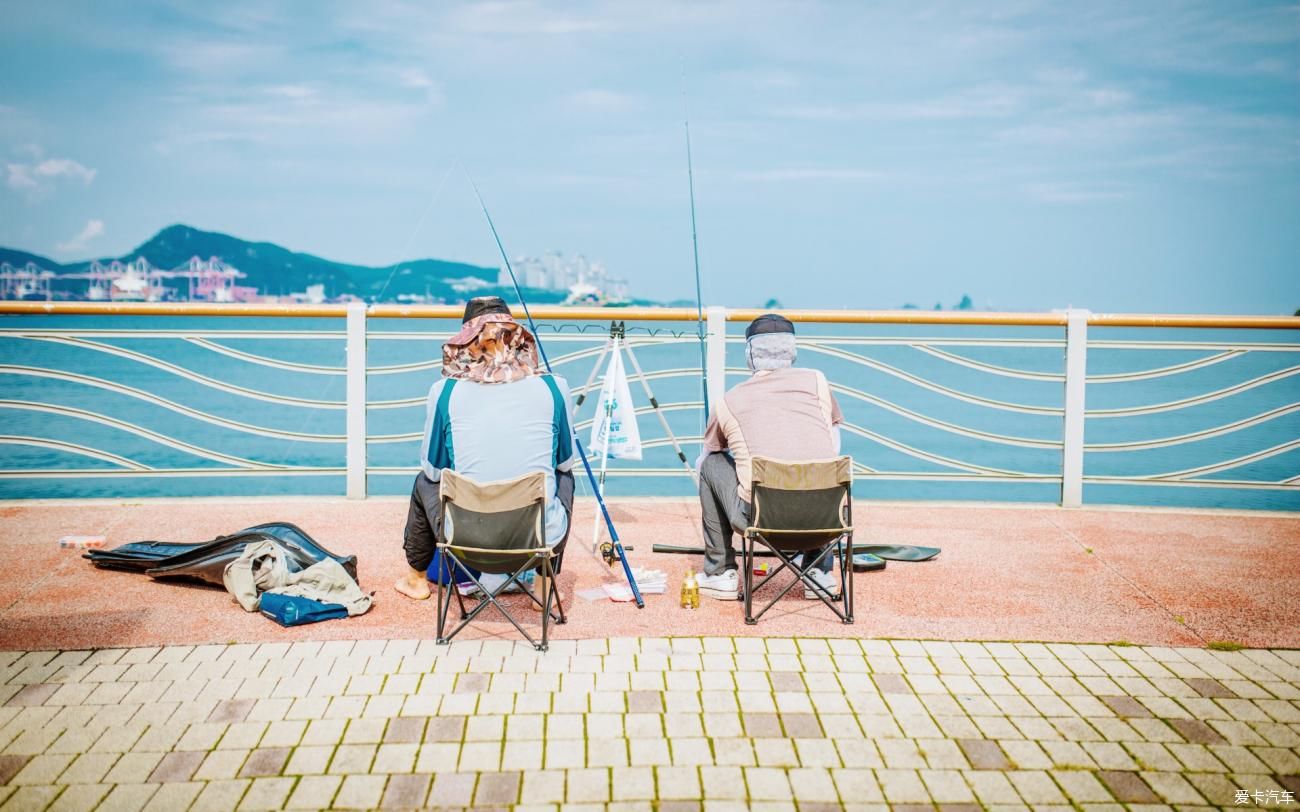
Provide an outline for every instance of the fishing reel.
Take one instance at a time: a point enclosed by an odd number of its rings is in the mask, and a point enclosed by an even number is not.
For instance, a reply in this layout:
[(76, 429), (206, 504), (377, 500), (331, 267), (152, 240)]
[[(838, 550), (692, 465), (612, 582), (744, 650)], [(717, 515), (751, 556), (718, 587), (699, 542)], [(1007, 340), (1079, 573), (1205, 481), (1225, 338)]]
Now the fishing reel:
[[(622, 560), (617, 549), (613, 543), (609, 541), (605, 541), (600, 544), (598, 548), (601, 557), (609, 567), (613, 568), (615, 564)], [(623, 544), (623, 552), (632, 551), (632, 547)]]

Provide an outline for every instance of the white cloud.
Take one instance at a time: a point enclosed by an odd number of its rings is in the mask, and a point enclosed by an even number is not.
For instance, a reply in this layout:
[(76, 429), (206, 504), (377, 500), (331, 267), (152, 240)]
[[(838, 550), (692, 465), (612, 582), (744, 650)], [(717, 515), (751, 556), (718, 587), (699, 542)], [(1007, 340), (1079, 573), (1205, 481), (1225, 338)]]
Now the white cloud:
[(830, 169), (826, 168), (788, 168), (736, 173), (736, 179), (744, 181), (769, 183), (815, 181), (848, 182), (861, 182), (881, 179), (881, 173), (866, 170), (849, 168)]
[(1072, 204), (1124, 199), (1129, 196), (1131, 189), (1127, 184), (1110, 183), (1047, 182), (1026, 185), (1024, 190), (1030, 197), (1042, 203), (1055, 204)]
[(303, 85), (283, 84), (285, 85), (276, 85), (265, 88), (265, 92), (269, 95), (296, 100), (304, 100), (309, 99), (315, 96), (316, 92), (313, 88)]
[(38, 185), (34, 177), (29, 165), (17, 163), (10, 163), (6, 164), (8, 178), (7, 182), (9, 187), (15, 189), (35, 189)]
[(556, 13), (556, 9), (539, 3), (525, 0), (519, 2), (486, 2), (472, 3), (456, 8), (449, 16), (447, 21), (454, 28), (466, 33), (484, 35), (569, 35), (611, 30), (616, 25), (612, 19), (595, 16), (576, 16)]
[(398, 83), (403, 88), (422, 92), (429, 103), (437, 105), (442, 103), (444, 99), (441, 86), (423, 70), (416, 68), (406, 68), (398, 71)]
[(570, 94), (566, 100), (568, 105), (575, 108), (596, 112), (611, 113), (628, 111), (637, 106), (637, 100), (632, 95), (601, 89), (586, 89)]
[(892, 120), (896, 121), (990, 119), (1008, 118), (1023, 108), (1025, 94), (1023, 88), (1003, 85), (989, 85), (968, 88), (945, 96), (916, 100), (872, 102), (853, 104), (812, 104), (777, 109), (773, 113), (780, 118), (832, 121), (849, 120)]
[(60, 159), (46, 159), (36, 165), (35, 170), (37, 175), (50, 178), (65, 177), (79, 179), (88, 185), (95, 177), (98, 171), (85, 166), (72, 159), (62, 158)]
[(64, 253), (70, 253), (79, 252), (85, 249), (87, 243), (103, 235), (105, 231), (105, 226), (103, 220), (89, 219), (78, 234), (69, 240), (56, 245), (57, 250)]
[[(64, 178), (79, 180), (86, 184), (92, 183), (97, 173), (97, 169), (89, 168), (74, 160), (66, 158), (49, 158), (32, 163), (12, 162), (6, 164), (8, 187), (15, 189), (35, 190), (44, 187), (43, 181)], [(39, 148), (29, 148), (29, 151), (39, 153)]]

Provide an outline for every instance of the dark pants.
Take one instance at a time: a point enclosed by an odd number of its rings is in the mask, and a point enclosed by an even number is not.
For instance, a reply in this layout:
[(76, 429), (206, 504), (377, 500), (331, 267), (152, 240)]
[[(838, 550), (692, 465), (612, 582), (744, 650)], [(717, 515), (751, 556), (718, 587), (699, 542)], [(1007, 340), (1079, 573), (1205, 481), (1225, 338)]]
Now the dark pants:
[[(733, 533), (744, 533), (752, 515), (751, 505), (740, 498), (738, 491), (738, 478), (734, 461), (730, 455), (722, 452), (708, 454), (701, 463), (699, 488), (705, 549), (704, 572), (709, 575), (717, 575), (729, 569), (737, 569), (737, 559), (733, 541)], [(833, 565), (833, 556), (829, 553), (816, 564), (817, 569), (829, 572)], [(803, 555), (794, 560), (802, 566)]]
[[(437, 543), (444, 541), (443, 526), (443, 514), (439, 483), (430, 479), (422, 471), (415, 477), (404, 535), (404, 549), (407, 562), (411, 568), (420, 571), (427, 571), (433, 559)], [(562, 565), (563, 553), (572, 524), (572, 518), (575, 484), (573, 473), (565, 471), (556, 471), (557, 498), (569, 519), (568, 526), (563, 537), (553, 548), (556, 554), (553, 564), (554, 571), (558, 574)]]

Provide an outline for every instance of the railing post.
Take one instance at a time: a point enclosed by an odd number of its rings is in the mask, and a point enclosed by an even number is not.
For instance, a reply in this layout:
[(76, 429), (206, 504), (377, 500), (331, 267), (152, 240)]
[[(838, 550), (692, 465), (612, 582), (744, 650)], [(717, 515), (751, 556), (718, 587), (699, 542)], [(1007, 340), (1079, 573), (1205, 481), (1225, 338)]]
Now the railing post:
[(1061, 506), (1066, 507), (1080, 507), (1083, 502), (1083, 485), (1086, 383), (1087, 365), (1087, 323), (1089, 311), (1080, 309), (1067, 309), (1064, 420)]
[(726, 390), (726, 308), (721, 306), (708, 306), (706, 313), (706, 370), (707, 390), (710, 404), (720, 403)]
[(366, 306), (364, 302), (350, 302), (347, 307), (346, 328), (346, 496), (350, 499), (365, 499), (367, 494), (366, 399), (367, 339)]

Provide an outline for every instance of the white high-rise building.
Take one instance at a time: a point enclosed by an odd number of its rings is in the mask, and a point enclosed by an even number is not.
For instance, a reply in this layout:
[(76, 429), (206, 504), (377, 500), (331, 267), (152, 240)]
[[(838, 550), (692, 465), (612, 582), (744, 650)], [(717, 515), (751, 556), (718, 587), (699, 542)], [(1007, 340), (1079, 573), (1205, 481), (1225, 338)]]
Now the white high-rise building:
[[(513, 263), (521, 284), (529, 287), (567, 291), (579, 286), (594, 288), (608, 298), (615, 299), (627, 298), (627, 280), (611, 278), (603, 262), (590, 260), (584, 255), (569, 257), (556, 250), (550, 250), (540, 257), (520, 256)], [(503, 269), (498, 283), (507, 287), (510, 283), (508, 275)]]

